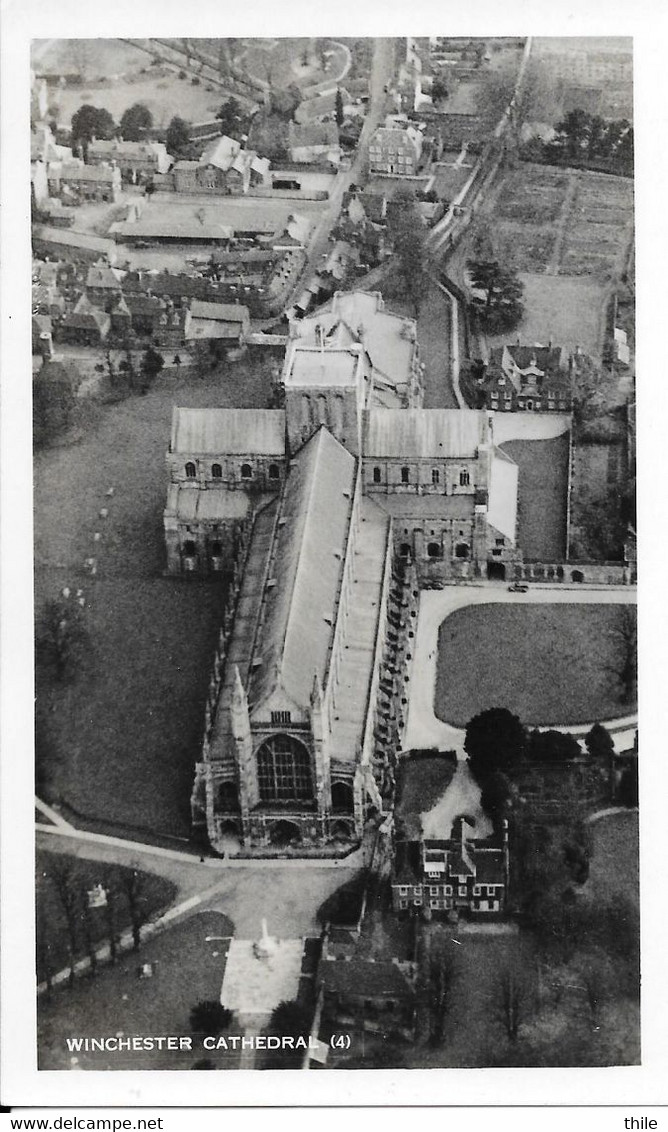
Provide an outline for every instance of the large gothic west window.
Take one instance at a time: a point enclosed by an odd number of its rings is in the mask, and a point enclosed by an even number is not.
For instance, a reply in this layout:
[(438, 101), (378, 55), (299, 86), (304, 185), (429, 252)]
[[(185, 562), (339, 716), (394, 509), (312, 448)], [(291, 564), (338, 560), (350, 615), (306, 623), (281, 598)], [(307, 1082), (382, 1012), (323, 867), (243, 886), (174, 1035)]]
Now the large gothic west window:
[(303, 745), (289, 735), (278, 734), (264, 742), (258, 750), (257, 757), (258, 781), (260, 798), (263, 802), (313, 799), (313, 791), (310, 758), (309, 753)]

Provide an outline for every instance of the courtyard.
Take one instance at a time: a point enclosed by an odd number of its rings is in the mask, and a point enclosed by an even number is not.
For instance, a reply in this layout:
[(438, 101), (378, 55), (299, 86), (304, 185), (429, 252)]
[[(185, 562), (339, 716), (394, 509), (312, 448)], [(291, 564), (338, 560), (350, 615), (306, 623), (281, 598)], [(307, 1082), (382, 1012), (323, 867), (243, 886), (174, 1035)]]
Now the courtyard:
[(518, 511), (518, 523), (517, 540), (526, 559), (546, 562), (563, 561), (566, 551), (569, 445), (568, 433), (548, 439), (516, 439), (502, 444), (502, 450), (519, 466)]
[[(62, 799), (79, 823), (93, 822), (99, 831), (129, 834), (148, 831), (164, 836), (186, 838), (189, 833), (189, 800), (194, 765), (202, 738), (209, 671), (222, 618), (225, 590), (220, 580), (165, 579), (162, 518), (167, 482), (164, 462), (174, 405), (267, 407), (270, 387), (269, 362), (264, 358), (226, 364), (205, 375), (164, 373), (147, 395), (100, 408), (100, 421), (76, 445), (36, 451), (34, 469), (35, 605), (38, 626), (44, 604), (66, 585), (84, 588), (85, 624), (90, 640), (89, 653), (78, 677), (71, 683), (56, 682), (52, 670), (38, 663), (36, 674), (37, 706), (48, 724), (49, 739), (61, 758), (56, 780)], [(95, 577), (85, 571), (84, 560), (94, 555), (98, 563)]]
[(620, 607), (609, 605), (568, 606), (543, 604), (539, 606), (483, 605), (456, 611), (439, 626), (435, 708), (437, 717), (463, 728), (475, 714), (493, 707), (507, 707), (528, 726), (572, 725), (613, 718), (631, 710), (633, 705), (621, 705), (613, 669), (619, 661), (620, 646), (614, 634), (620, 618)]

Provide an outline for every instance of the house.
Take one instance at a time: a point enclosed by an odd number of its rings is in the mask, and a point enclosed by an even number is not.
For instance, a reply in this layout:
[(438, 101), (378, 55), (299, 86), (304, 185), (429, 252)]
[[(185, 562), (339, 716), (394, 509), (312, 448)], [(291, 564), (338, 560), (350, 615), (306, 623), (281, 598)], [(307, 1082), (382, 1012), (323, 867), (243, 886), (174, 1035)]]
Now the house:
[(118, 165), (106, 163), (95, 165), (88, 165), (73, 162), (60, 164), (58, 168), (50, 166), (49, 179), (54, 178), (58, 195), (64, 195), (80, 200), (103, 202), (116, 202), (122, 193), (121, 173)]
[(384, 174), (406, 176), (413, 176), (417, 175), (422, 149), (422, 134), (413, 126), (394, 123), (377, 129), (369, 144), (369, 171), (373, 174)]
[(251, 187), (264, 184), (268, 178), (270, 163), (268, 159), (259, 157), (255, 151), (247, 150), (236, 140), (224, 135), (211, 140), (198, 161), (177, 161), (173, 168), (174, 187), (176, 192), (195, 193), (207, 192), (238, 195), (247, 193)]
[(121, 293), (121, 282), (116, 273), (103, 260), (90, 267), (87, 273), (85, 286), (86, 294), (90, 302), (108, 311), (115, 303)]
[(82, 294), (73, 310), (62, 319), (58, 332), (59, 340), (68, 344), (92, 347), (99, 347), (104, 341), (109, 333), (111, 322), (109, 314), (101, 310), (90, 301), (85, 294)]
[(32, 245), (35, 256), (46, 256), (72, 263), (87, 263), (96, 262), (104, 258), (110, 263), (114, 263), (116, 258), (116, 249), (113, 241), (102, 237), (43, 225), (32, 225)]
[(187, 343), (205, 342), (209, 344), (223, 342), (227, 346), (238, 346), (244, 342), (250, 332), (250, 315), (247, 307), (234, 304), (215, 303), (198, 300), (192, 300), (185, 324), (185, 339)]
[(350, 1027), (378, 1034), (399, 1035), (410, 1041), (415, 1035), (417, 999), (415, 988), (416, 971), (415, 964), (391, 958), (362, 957), (356, 948), (351, 954), (336, 955), (336, 949), (325, 940), (316, 979), (319, 998), (322, 1004), (322, 1023), (329, 1029), (335, 1030)]
[(172, 159), (163, 143), (152, 141), (126, 141), (119, 138), (108, 140), (93, 140), (88, 147), (87, 160), (90, 165), (97, 166), (115, 162), (121, 172), (122, 178), (133, 183), (140, 183), (148, 181), (156, 174), (165, 174), (172, 164)]
[(486, 407), (493, 410), (504, 411), (569, 412), (572, 408), (572, 384), (574, 361), (562, 347), (546, 346), (523, 346), (518, 343), (514, 345), (506, 345), (492, 349), (487, 366), (483, 366), (479, 386), (483, 393)]
[(337, 165), (341, 162), (342, 150), (339, 141), (337, 124), (333, 122), (312, 122), (301, 124), (291, 121), (289, 125), (288, 140), (288, 148), (291, 161), (304, 164), (317, 164), (328, 163)]
[(424, 839), (417, 841), (398, 841), (396, 848), (395, 867), (391, 885), (394, 911), (401, 915), (425, 914), (438, 917), (464, 914), (478, 917), (503, 914), (507, 898), (509, 861), (507, 822), (501, 844), (496, 844), (491, 840), (472, 840), (467, 834), (467, 819), (459, 818), (455, 823), (456, 836), (446, 840)]

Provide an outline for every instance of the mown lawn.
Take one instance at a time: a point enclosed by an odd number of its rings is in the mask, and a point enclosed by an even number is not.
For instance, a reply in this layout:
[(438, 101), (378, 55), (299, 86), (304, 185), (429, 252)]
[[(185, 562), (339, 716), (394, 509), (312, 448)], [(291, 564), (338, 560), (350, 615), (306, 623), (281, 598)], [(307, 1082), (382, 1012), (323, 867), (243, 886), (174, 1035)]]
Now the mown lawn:
[[(45, 601), (57, 596), (64, 585), (82, 587), (86, 598), (85, 620), (91, 651), (78, 678), (71, 685), (56, 682), (52, 671), (39, 663), (36, 672), (38, 706), (60, 758), (56, 781), (64, 802), (80, 815), (100, 822), (185, 837), (189, 830), (189, 800), (193, 769), (202, 735), (206, 689), (223, 608), (224, 587), (219, 580), (165, 579), (162, 518), (167, 482), (165, 466), (173, 405), (266, 407), (270, 385), (266, 362), (243, 362), (202, 377), (160, 379), (150, 394), (104, 408), (99, 425), (74, 446), (37, 452), (34, 471), (35, 563), (35, 611), (38, 624)], [(84, 558), (95, 555), (99, 565), (94, 579), (84, 571)]]
[(591, 898), (603, 905), (622, 898), (639, 907), (639, 832), (637, 811), (630, 810), (604, 816), (591, 823), (589, 827), (593, 845), (589, 879), (587, 887)]
[(565, 434), (549, 440), (514, 440), (500, 446), (519, 467), (518, 522), (518, 542), (526, 558), (546, 562), (558, 562), (564, 559), (566, 551), (566, 536), (569, 436)]
[[(63, 905), (55, 878), (67, 869), (66, 886), (76, 900), (77, 944), (75, 957), (80, 958), (88, 954), (85, 935), (85, 893), (96, 885), (113, 886), (118, 894), (114, 908), (118, 932), (122, 933), (131, 923), (130, 909), (122, 881), (132, 873), (130, 869), (119, 866), (105, 867), (99, 863), (38, 851), (36, 855), (36, 895), (38, 930), (43, 948), (38, 947), (37, 960), (38, 981), (45, 978), (47, 966), (53, 974), (65, 967), (69, 961), (67, 927)], [(172, 903), (177, 891), (172, 883), (154, 874), (139, 872), (137, 894), (137, 901), (146, 920)], [(106, 913), (104, 908), (90, 909), (90, 931), (93, 942), (99, 944), (108, 941)]]
[(609, 719), (629, 714), (636, 705), (620, 702), (613, 668), (618, 661), (620, 644), (614, 632), (626, 607), (615, 605), (523, 605), (485, 604), (457, 610), (440, 626), (434, 711), (438, 718), (463, 728), (475, 714), (492, 707), (507, 707), (529, 726), (566, 725)]
[[(87, 977), (77, 982), (72, 990), (62, 987), (54, 991), (50, 999), (41, 995), (38, 1004), (38, 1069), (73, 1069), (72, 1057), (78, 1057), (77, 1070), (191, 1069), (200, 1058), (210, 1058), (218, 1068), (236, 1068), (235, 1054), (209, 1053), (202, 1049), (200, 1039), (190, 1034), (189, 1011), (200, 1000), (214, 999), (219, 1001), (229, 941), (222, 939), (206, 940), (206, 936), (229, 937), (234, 930), (231, 921), (221, 913), (205, 912), (190, 917), (151, 939), (139, 951), (124, 954), (115, 966), (100, 968), (95, 978)], [(192, 1050), (171, 1051), (70, 1052), (66, 1043), (68, 1037), (110, 1037), (119, 1035), (125, 1037), (157, 1035), (192, 1036)], [(139, 979), (139, 967), (146, 962), (153, 965), (153, 977)]]

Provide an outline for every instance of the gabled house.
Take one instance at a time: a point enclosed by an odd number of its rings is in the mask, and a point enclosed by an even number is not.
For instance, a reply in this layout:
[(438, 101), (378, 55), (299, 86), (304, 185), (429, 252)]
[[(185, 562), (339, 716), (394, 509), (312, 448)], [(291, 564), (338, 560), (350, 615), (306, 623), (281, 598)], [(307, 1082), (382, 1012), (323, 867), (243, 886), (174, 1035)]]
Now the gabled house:
[(120, 138), (108, 140), (93, 140), (88, 147), (87, 161), (92, 166), (115, 162), (120, 170), (122, 178), (135, 183), (148, 180), (156, 174), (165, 174), (172, 164), (172, 158), (168, 153), (164, 144), (154, 141), (127, 141)]
[(391, 125), (379, 128), (374, 134), (369, 145), (369, 171), (373, 174), (383, 174), (413, 176), (417, 174), (422, 151), (423, 135), (412, 125), (404, 125), (394, 122)]
[(566, 412), (572, 409), (572, 387), (573, 361), (562, 347), (544, 346), (523, 346), (519, 344), (506, 345), (492, 349), (487, 367), (483, 369), (480, 385), (484, 395), (486, 407), (493, 410), (510, 411)]
[(269, 159), (259, 157), (255, 151), (247, 150), (236, 140), (224, 135), (214, 139), (205, 149), (199, 161), (177, 161), (173, 169), (175, 191), (195, 193), (206, 192), (239, 195), (247, 193), (251, 187), (267, 182), (270, 166)]
[(103, 260), (89, 267), (86, 278), (86, 295), (92, 303), (108, 311), (121, 294), (121, 284), (119, 278), (109, 266)]
[(392, 880), (392, 899), (395, 912), (405, 915), (422, 913), (426, 910), (433, 916), (465, 913), (477, 917), (503, 913), (507, 898), (509, 861), (507, 827), (500, 845), (490, 840), (474, 840), (468, 837), (466, 819), (460, 817), (455, 824), (456, 837), (443, 840), (427, 839), (397, 842), (395, 870)]
[(59, 336), (60, 340), (69, 344), (92, 347), (99, 346), (106, 338), (109, 332), (111, 323), (110, 315), (92, 304), (85, 294), (82, 294), (73, 310), (62, 321), (59, 328)]

